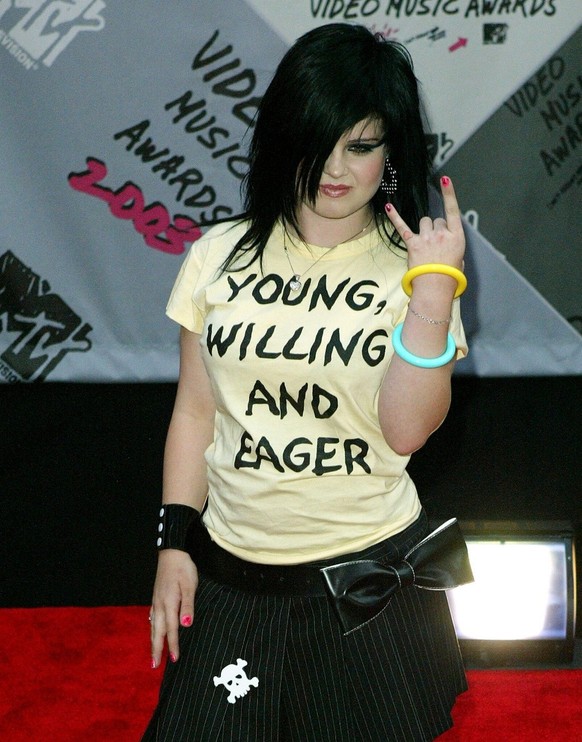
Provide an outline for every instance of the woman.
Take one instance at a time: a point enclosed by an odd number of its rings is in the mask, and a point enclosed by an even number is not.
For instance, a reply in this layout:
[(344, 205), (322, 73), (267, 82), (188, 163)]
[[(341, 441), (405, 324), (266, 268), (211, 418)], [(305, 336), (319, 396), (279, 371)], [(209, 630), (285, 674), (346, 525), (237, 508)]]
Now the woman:
[[(322, 740), (430, 740), (448, 728), (455, 696), (466, 686), (444, 593), (420, 588), (412, 562), (426, 544), (402, 561), (427, 534), (427, 519), (405, 467), (410, 456), (442, 422), (450, 403), (450, 378), (455, 358), (467, 352), (456, 297), (462, 292), (464, 237), (452, 183), (441, 179), (446, 220), (426, 218), (429, 166), (417, 87), (409, 56), (400, 45), (382, 40), (361, 27), (334, 23), (307, 33), (286, 53), (261, 103), (252, 140), (243, 219), (211, 228), (191, 249), (177, 280), (166, 311), (182, 326), (179, 385), (166, 445), (158, 563), (151, 613), (153, 667), (160, 667), (165, 640), (169, 653), (158, 706), (145, 735), (145, 740)], [(367, 575), (354, 581), (364, 588), (357, 608), (345, 597), (337, 564), (355, 567), (398, 564), (398, 582), (410, 584), (379, 603)], [(470, 579), (464, 561), (455, 580)]]

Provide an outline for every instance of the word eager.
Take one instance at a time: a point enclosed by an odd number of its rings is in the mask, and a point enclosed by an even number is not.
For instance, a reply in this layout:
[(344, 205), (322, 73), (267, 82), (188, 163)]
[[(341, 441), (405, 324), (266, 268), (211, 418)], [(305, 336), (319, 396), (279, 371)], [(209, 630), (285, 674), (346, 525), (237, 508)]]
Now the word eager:
[(356, 465), (367, 473), (371, 473), (371, 469), (365, 459), (369, 449), (368, 444), (360, 438), (346, 439), (340, 444), (340, 438), (318, 437), (315, 442), (305, 437), (296, 438), (286, 445), (280, 455), (276, 453), (272, 445), (266, 437), (262, 436), (255, 444), (251, 435), (245, 431), (242, 436), (234, 464), (237, 469), (247, 468), (260, 469), (263, 464), (270, 464), (273, 468), (282, 473), (287, 469), (299, 473), (309, 469), (317, 476), (344, 469), (348, 475), (353, 473)]

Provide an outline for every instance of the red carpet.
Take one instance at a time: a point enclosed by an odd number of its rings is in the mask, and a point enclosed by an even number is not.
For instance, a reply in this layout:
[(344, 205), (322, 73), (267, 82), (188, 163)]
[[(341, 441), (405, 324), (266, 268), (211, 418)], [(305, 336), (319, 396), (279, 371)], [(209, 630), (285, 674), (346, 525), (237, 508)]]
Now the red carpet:
[[(0, 741), (11, 742), (137, 742), (154, 706), (161, 674), (149, 668), (149, 646), (148, 609), (144, 607), (100, 608), (0, 609), (0, 632), (3, 654), (0, 664)], [(443, 742), (571, 742), (582, 737), (582, 670), (529, 671), (497, 670), (469, 672), (470, 690), (459, 699), (454, 714), (456, 726), (440, 738)]]

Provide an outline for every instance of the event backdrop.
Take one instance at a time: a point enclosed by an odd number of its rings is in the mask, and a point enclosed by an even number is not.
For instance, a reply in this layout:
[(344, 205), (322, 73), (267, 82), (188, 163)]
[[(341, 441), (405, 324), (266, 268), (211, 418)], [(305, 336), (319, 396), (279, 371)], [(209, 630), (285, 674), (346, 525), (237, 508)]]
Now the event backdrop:
[(578, 374), (582, 371), (581, 212), (582, 157), (582, 3), (578, 0), (142, 0), (138, 3), (109, 0), (0, 0), (0, 377), (2, 381), (169, 381), (177, 377), (177, 329), (164, 315), (165, 302), (186, 249), (205, 230), (197, 225), (240, 211), (240, 187), (247, 163), (245, 153), (256, 107), (279, 59), (296, 37), (313, 26), (338, 21), (360, 23), (409, 47), (431, 116), (428, 139), (436, 168), (453, 176), (466, 220), (470, 288), (461, 301), (472, 352), (457, 372), (484, 376)]

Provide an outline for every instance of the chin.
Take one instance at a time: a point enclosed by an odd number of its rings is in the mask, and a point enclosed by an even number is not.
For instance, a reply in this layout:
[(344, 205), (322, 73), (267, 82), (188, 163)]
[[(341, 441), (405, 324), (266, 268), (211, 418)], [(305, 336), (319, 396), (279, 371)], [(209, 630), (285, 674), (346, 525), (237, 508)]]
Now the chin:
[(337, 219), (348, 218), (367, 206), (369, 202), (359, 203), (339, 203), (339, 199), (331, 203), (328, 201), (322, 202), (318, 202), (313, 212), (324, 218)]

